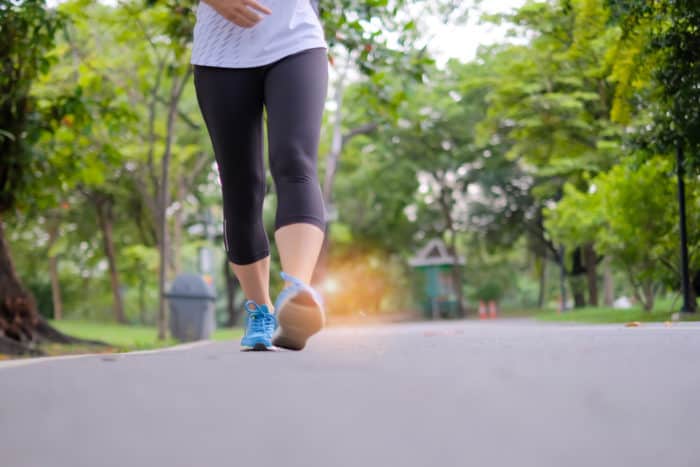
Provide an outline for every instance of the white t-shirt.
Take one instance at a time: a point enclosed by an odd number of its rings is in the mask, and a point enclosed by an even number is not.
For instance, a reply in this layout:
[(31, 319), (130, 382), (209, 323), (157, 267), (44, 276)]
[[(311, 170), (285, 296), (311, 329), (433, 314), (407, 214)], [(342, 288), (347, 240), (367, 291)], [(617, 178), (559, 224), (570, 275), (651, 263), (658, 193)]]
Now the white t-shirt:
[(273, 12), (269, 15), (260, 14), (264, 17), (258, 24), (251, 28), (240, 27), (223, 17), (204, 1), (200, 1), (197, 11), (197, 18), (194, 30), (194, 40), (191, 59), (191, 64), (230, 68), (245, 68), (267, 65), (292, 54), (313, 48), (327, 48), (322, 26), (309, 0), (259, 0)]

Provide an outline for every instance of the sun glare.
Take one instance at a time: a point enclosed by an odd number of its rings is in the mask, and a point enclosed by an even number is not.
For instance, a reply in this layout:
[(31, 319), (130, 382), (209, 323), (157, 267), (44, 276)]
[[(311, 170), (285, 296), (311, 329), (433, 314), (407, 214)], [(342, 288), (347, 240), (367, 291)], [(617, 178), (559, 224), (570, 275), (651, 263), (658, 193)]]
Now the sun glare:
[(401, 297), (407, 295), (401, 285), (400, 272), (390, 258), (378, 252), (358, 251), (349, 251), (333, 258), (328, 266), (327, 278), (320, 284), (330, 313), (346, 315), (356, 315), (361, 312), (370, 313), (375, 313), (400, 307)]

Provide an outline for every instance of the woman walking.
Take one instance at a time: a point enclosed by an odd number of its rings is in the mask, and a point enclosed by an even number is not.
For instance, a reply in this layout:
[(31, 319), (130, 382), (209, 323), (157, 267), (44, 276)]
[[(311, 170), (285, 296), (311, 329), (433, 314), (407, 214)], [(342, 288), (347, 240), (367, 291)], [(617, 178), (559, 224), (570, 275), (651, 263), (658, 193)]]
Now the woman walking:
[[(324, 316), (322, 297), (309, 284), (323, 241), (326, 219), (321, 190), (317, 175), (317, 152), (328, 78), (327, 46), (319, 19), (309, 0), (202, 0), (198, 6), (192, 57), (197, 98), (213, 145), (222, 187), (224, 218), (224, 245), (232, 268), (246, 296), (245, 306), (248, 316), (246, 333), (241, 342), (243, 347), (262, 351), (273, 346), (299, 350), (304, 347), (308, 338), (323, 328)], [(273, 305), (269, 293), (270, 256), (268, 238), (261, 218), (266, 181), (263, 151), (263, 109), (266, 113), (269, 162), (277, 196), (274, 238), (279, 251), (285, 287)]]

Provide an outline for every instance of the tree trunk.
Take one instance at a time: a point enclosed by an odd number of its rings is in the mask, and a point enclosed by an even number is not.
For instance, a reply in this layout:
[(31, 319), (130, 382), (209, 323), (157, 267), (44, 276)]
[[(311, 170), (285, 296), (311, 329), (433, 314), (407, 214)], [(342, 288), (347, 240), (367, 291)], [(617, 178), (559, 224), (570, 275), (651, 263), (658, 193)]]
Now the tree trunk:
[[(464, 301), (462, 285), (462, 266), (457, 263), (453, 269), (453, 279), (455, 286), (457, 297), (457, 312), (459, 317), (464, 317), (465, 315)], [(457, 258), (455, 255), (455, 261)]]
[(328, 203), (329, 208), (332, 201), (332, 189), (338, 162), (342, 148), (343, 140), (342, 127), (343, 111), (342, 113), (344, 86), (345, 85), (343, 77), (339, 77), (334, 88), (334, 101), (336, 105), (335, 114), (333, 120), (333, 131), (331, 145), (331, 149), (326, 159), (325, 174), (323, 188), (324, 202)]
[(140, 322), (144, 325), (148, 324), (147, 314), (147, 310), (145, 296), (146, 282), (142, 275), (139, 280), (139, 310)]
[[(39, 318), (36, 308), (35, 300), (28, 291), (24, 288), (16, 274), (9, 247), (6, 241), (3, 223), (0, 218), (0, 335), (17, 344), (17, 349), (10, 349), (10, 344), (5, 344), (5, 351), (15, 353), (27, 353), (32, 350), (38, 338), (36, 328)], [(25, 350), (20, 352), (20, 348)]]
[(178, 209), (174, 212), (172, 241), (170, 254), (171, 264), (171, 270), (174, 277), (180, 274), (182, 266), (181, 256), (180, 253), (183, 240), (184, 208), (183, 208), (185, 195), (185, 183), (183, 175), (177, 178), (176, 196), (176, 200), (178, 204)]
[(462, 279), (462, 268), (458, 261), (459, 261), (456, 245), (456, 233), (453, 229), (451, 233), (451, 240), (449, 249), (450, 256), (451, 254), (455, 261), (455, 267), (453, 267), (452, 272), (453, 283), (455, 288), (457, 304), (457, 312), (459, 317), (463, 317), (465, 316), (463, 300)]
[(167, 336), (167, 306), (165, 294), (166, 290), (169, 246), (167, 223), (167, 207), (169, 203), (168, 188), (168, 175), (170, 158), (171, 156), (170, 146), (168, 143), (162, 162), (161, 187), (158, 226), (160, 240), (159, 247), (160, 252), (158, 289), (159, 291), (159, 306), (157, 318), (158, 330), (158, 338), (163, 341)]
[(330, 245), (330, 237), (331, 225), (334, 219), (332, 218), (335, 212), (333, 205), (332, 193), (338, 161), (342, 150), (343, 142), (342, 127), (343, 109), (343, 96), (345, 84), (345, 77), (342, 73), (337, 79), (334, 88), (333, 100), (336, 105), (335, 113), (333, 119), (333, 131), (330, 152), (327, 154), (325, 162), (325, 172), (322, 190), (324, 204), (328, 218), (325, 227), (324, 239), (311, 282), (315, 284), (319, 283), (325, 278), (326, 274)]
[(588, 303), (591, 306), (598, 307), (598, 289), (597, 266), (597, 254), (592, 243), (584, 246), (583, 251), (588, 287), (589, 298)]
[(586, 303), (584, 291), (585, 287), (583, 283), (584, 277), (586, 271), (582, 261), (582, 249), (579, 247), (574, 250), (572, 256), (573, 261), (571, 274), (570, 275), (570, 282), (572, 290), (572, 294), (574, 299), (574, 308), (580, 308), (585, 307)]
[(643, 288), (644, 302), (643, 304), (645, 311), (650, 312), (653, 310), (655, 299), (655, 293), (652, 281), (644, 281), (642, 288)]
[(454, 220), (452, 217), (452, 211), (451, 206), (448, 200), (449, 195), (445, 187), (445, 183), (438, 175), (433, 174), (434, 178), (441, 182), (442, 186), (437, 200), (442, 212), (446, 226), (446, 230), (450, 235), (450, 242), (447, 248), (449, 253), (455, 261), (455, 266), (452, 270), (452, 277), (453, 283), (457, 297), (457, 312), (460, 317), (464, 316), (463, 295), (461, 277), (461, 268), (458, 263), (457, 240), (457, 233)]
[(52, 327), (38, 314), (34, 298), (24, 287), (16, 274), (9, 247), (6, 240), (3, 221), (0, 217), (0, 353), (19, 355), (24, 354), (37, 355), (42, 353), (38, 346), (43, 341), (49, 341), (61, 343), (86, 343), (98, 345), (104, 345), (104, 343), (73, 338), (64, 334)]
[(539, 258), (536, 260), (539, 265), (539, 281), (538, 302), (537, 306), (541, 310), (544, 306), (546, 298), (546, 285), (547, 263), (547, 258)]
[(236, 325), (238, 321), (240, 312), (236, 309), (235, 298), (238, 282), (231, 269), (228, 258), (225, 258), (223, 266), (226, 285), (228, 319), (226, 325), (232, 327)]
[(559, 250), (558, 259), (559, 266), (560, 270), (559, 278), (560, 286), (560, 305), (561, 311), (567, 310), (567, 298), (566, 283), (567, 273), (565, 263), (565, 247), (562, 245)]
[(325, 171), (322, 189), (324, 204), (328, 217), (325, 229), (324, 239), (316, 266), (313, 273), (311, 284), (321, 283), (326, 274), (327, 264), (329, 257), (331, 224), (335, 220), (336, 212), (332, 197), (334, 182), (343, 148), (351, 139), (357, 136), (374, 132), (378, 127), (376, 121), (357, 126), (344, 134), (342, 126), (343, 120), (343, 105), (344, 92), (347, 82), (347, 69), (340, 69), (333, 90), (333, 100), (336, 105), (333, 121), (333, 131), (330, 152), (326, 155), (325, 164)]
[[(49, 257), (49, 271), (51, 284), (53, 313), (53, 318), (56, 320), (61, 320), (63, 316), (62, 309), (62, 301), (58, 271), (58, 262), (57, 255), (51, 254)], [(51, 249), (58, 237), (58, 224), (49, 226), (49, 239), (48, 244), (49, 250)]]
[(96, 201), (96, 207), (99, 226), (102, 232), (104, 253), (107, 257), (112, 291), (114, 301), (113, 306), (114, 317), (116, 322), (124, 324), (126, 321), (120, 287), (121, 286), (116, 262), (116, 257), (113, 239), (113, 222), (112, 201), (104, 196), (103, 198)]
[(185, 85), (189, 79), (192, 69), (189, 65), (187, 71), (179, 81), (175, 75), (172, 82), (170, 97), (168, 104), (165, 145), (161, 163), (160, 187), (158, 208), (159, 212), (158, 220), (159, 224), (160, 240), (159, 294), (158, 325), (158, 338), (162, 340), (167, 337), (167, 305), (165, 295), (166, 291), (169, 245), (167, 222), (167, 209), (169, 205), (169, 169), (172, 152), (172, 145), (175, 134), (175, 124), (178, 105)]
[(606, 257), (604, 261), (604, 301), (606, 306), (611, 307), (614, 305), (614, 287), (612, 271), (611, 265), (611, 261), (610, 257)]

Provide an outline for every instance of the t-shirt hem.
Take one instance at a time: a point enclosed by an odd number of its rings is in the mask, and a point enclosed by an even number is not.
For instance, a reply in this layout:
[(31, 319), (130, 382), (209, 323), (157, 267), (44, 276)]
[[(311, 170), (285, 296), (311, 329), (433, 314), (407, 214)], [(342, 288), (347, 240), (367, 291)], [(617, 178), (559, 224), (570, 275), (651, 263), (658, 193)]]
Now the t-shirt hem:
[(284, 58), (297, 53), (312, 49), (321, 48), (328, 50), (328, 46), (327, 43), (308, 43), (295, 48), (288, 49), (280, 53), (272, 55), (260, 57), (258, 60), (242, 61), (222, 61), (214, 63), (215, 62), (204, 61), (192, 58), (190, 62), (193, 65), (205, 66), (223, 68), (253, 68), (268, 65), (276, 62)]

